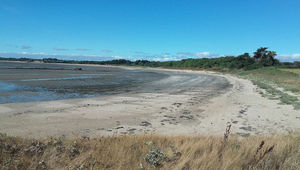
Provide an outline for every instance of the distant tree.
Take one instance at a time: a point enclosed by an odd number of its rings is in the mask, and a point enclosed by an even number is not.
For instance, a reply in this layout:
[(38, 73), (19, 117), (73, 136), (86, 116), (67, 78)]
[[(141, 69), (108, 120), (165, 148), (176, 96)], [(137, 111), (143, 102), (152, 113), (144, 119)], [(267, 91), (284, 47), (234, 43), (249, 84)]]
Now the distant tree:
[(253, 56), (255, 60), (255, 62), (260, 64), (264, 66), (270, 66), (278, 64), (279, 62), (278, 60), (274, 58), (277, 55), (275, 51), (270, 51), (266, 50), (269, 48), (265, 47), (262, 47), (258, 49), (256, 50), (258, 51), (254, 52), (254, 56)]
[(300, 68), (300, 61), (296, 61), (294, 62), (295, 68)]
[(136, 65), (142, 65), (142, 66), (146, 65), (150, 63), (150, 61), (146, 60), (137, 60), (133, 63)]
[(59, 60), (55, 58), (44, 58), (41, 60), (45, 63), (55, 63), (59, 62)]
[(251, 65), (255, 63), (254, 59), (250, 57), (252, 56), (249, 55), (249, 53), (244, 53), (244, 54), (237, 56), (231, 63), (230, 68), (234, 68), (239, 69), (246, 68), (247, 66), (247, 68)]

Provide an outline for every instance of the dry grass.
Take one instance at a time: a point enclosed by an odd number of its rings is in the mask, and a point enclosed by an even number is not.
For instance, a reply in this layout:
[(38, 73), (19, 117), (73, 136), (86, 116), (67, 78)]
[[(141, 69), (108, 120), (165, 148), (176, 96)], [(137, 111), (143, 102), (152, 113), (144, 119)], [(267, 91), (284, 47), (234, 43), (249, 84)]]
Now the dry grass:
[[(209, 136), (196, 136), (192, 137), (184, 136), (169, 137), (154, 135), (123, 136), (115, 137), (101, 137), (93, 139), (83, 138), (70, 139), (56, 138), (49, 138), (41, 140), (25, 139), (1, 135), (0, 140), (0, 161), (1, 169), (115, 169), (179, 169), (183, 170), (192, 169), (272, 169), (300, 169), (300, 134), (288, 134), (290, 135), (266, 136), (251, 136), (240, 140), (237, 136), (230, 136), (226, 138)], [(159, 164), (155, 166), (145, 160), (146, 155), (151, 154), (155, 160), (155, 154), (148, 152), (154, 148), (166, 155), (159, 160)]]

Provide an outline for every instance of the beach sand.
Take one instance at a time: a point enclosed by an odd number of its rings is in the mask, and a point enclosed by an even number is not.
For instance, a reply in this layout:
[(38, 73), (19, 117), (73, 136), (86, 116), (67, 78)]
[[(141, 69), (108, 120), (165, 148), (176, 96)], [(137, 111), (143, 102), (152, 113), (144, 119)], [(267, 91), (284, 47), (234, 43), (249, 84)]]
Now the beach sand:
[[(248, 80), (241, 79), (230, 75), (223, 75), (216, 73), (204, 71), (195, 71), (167, 70), (177, 73), (184, 73), (204, 75), (226, 79), (232, 85), (222, 90), (215, 90), (215, 82), (208, 83), (206, 88), (196, 86), (197, 82), (207, 80), (198, 80), (196, 76), (188, 82), (177, 81), (175, 75), (165, 79), (154, 82), (160, 84), (172, 81), (176, 82), (172, 88), (177, 90), (142, 92), (132, 92), (100, 97), (50, 101), (26, 103), (22, 103), (0, 104), (0, 132), (15, 136), (39, 138), (49, 136), (59, 136), (64, 135), (68, 137), (77, 136), (85, 136), (92, 137), (112, 135), (136, 134), (151, 133), (169, 135), (223, 135), (228, 122), (232, 124), (232, 133), (244, 136), (256, 134), (263, 134), (286, 133), (300, 130), (300, 111), (294, 110), (292, 106), (286, 105), (279, 105), (278, 101), (265, 98), (259, 94), (260, 89), (255, 86)], [(180, 90), (186, 84), (194, 84), (188, 89)], [(166, 69), (148, 69), (164, 71)]]

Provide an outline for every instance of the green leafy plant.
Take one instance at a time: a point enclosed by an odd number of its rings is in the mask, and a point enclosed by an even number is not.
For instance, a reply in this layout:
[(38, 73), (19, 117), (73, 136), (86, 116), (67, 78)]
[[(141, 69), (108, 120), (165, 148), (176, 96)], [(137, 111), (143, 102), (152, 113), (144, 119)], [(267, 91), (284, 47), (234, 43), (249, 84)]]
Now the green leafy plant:
[(156, 167), (162, 166), (162, 161), (166, 158), (167, 158), (166, 154), (159, 149), (155, 146), (154, 145), (150, 151), (149, 149), (149, 153), (145, 156), (144, 160), (148, 163), (155, 166)]

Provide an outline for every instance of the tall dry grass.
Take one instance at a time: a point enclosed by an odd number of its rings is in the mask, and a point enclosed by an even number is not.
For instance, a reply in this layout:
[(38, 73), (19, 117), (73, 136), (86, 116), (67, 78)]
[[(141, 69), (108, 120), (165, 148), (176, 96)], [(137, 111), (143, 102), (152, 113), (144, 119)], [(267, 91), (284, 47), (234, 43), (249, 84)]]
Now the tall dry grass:
[[(267, 137), (263, 136), (252, 136), (241, 139), (237, 136), (229, 136), (224, 144), (224, 138), (211, 136), (177, 136), (171, 137), (156, 135), (141, 135), (110, 137), (101, 137), (93, 139), (83, 138), (66, 139), (62, 138), (49, 138), (41, 140), (25, 139), (3, 135), (0, 138), (0, 161), (1, 169), (115, 169), (176, 169), (180, 170), (197, 169), (266, 169), (300, 169), (300, 134), (289, 134), (287, 135), (276, 135)], [(150, 152), (154, 147), (166, 155), (159, 162), (160, 165), (155, 166), (144, 159)], [(271, 146), (274, 149), (270, 150)]]

